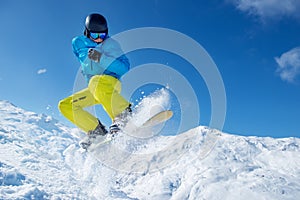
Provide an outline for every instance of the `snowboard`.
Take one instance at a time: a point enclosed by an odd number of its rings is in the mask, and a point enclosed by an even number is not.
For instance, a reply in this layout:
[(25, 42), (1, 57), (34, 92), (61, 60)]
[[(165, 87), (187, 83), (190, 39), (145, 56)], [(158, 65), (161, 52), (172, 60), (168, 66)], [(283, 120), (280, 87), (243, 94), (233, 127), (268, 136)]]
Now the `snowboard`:
[[(169, 110), (163, 110), (165, 111), (160, 111), (160, 112), (152, 116), (139, 126), (135, 128), (137, 129), (135, 130), (139, 129), (153, 127), (162, 123), (170, 119), (173, 115), (173, 111)], [(112, 134), (108, 134), (105, 136), (100, 136), (85, 150), (92, 151), (98, 147), (108, 144), (115, 138), (118, 133), (119, 132)]]
[(170, 110), (164, 110), (166, 111), (162, 111), (154, 115), (144, 122), (141, 127), (146, 127), (155, 126), (168, 120), (173, 116), (173, 112)]

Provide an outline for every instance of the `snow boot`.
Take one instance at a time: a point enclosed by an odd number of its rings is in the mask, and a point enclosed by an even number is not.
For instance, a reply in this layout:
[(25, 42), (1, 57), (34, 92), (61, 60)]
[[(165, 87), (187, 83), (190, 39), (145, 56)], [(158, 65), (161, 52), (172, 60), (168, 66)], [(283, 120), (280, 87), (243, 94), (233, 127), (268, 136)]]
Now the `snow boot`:
[(88, 132), (89, 137), (91, 138), (95, 138), (100, 135), (103, 136), (107, 134), (108, 132), (103, 124), (99, 121), (99, 123), (95, 129), (91, 131)]
[(80, 146), (84, 149), (87, 150), (90, 145), (95, 141), (98, 136), (105, 136), (108, 132), (103, 124), (99, 121), (99, 123), (95, 129), (88, 132), (88, 136), (83, 140), (80, 142)]
[(114, 119), (112, 124), (109, 128), (111, 134), (114, 134), (121, 130), (122, 126), (123, 128), (124, 126), (128, 121), (132, 114), (131, 103), (124, 111), (115, 117), (115, 119)]

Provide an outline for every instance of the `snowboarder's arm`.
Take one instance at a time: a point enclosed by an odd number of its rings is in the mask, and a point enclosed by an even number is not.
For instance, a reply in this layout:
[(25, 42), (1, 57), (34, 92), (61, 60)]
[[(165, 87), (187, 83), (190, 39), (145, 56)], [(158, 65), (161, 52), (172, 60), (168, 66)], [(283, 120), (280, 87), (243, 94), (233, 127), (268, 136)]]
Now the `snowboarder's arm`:
[(110, 72), (114, 74), (119, 78), (127, 72), (129, 71), (130, 65), (128, 58), (126, 57), (121, 49), (120, 45), (114, 40), (110, 38), (104, 42), (104, 43), (102, 47), (102, 54), (101, 56), (100, 63), (105, 69), (106, 67), (106, 72)]
[(79, 37), (75, 37), (72, 41), (72, 48), (75, 55), (79, 60), (82, 64), (85, 61), (88, 55), (88, 50), (91, 48), (95, 48), (97, 44), (93, 42), (84, 36), (77, 36)]

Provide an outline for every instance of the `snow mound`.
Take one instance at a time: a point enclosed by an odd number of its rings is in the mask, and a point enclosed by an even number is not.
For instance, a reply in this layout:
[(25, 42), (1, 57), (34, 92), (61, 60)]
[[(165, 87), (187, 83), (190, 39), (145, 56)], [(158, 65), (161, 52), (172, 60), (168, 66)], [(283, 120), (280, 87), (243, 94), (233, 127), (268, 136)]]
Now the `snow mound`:
[(232, 135), (201, 126), (175, 136), (137, 137), (133, 135), (121, 135), (113, 142), (98, 149), (94, 153), (84, 152), (78, 147), (78, 142), (82, 133), (77, 129), (67, 127), (51, 117), (26, 111), (13, 105), (6, 101), (0, 101), (0, 199), (127, 199), (174, 199), (196, 199), (297, 199), (300, 195), (300, 138), (285, 138), (281, 139), (254, 137), (247, 137)]
[(72, 197), (74, 193), (73, 189), (78, 186), (66, 186), (63, 182), (71, 180), (73, 178), (68, 166), (66, 166), (64, 158), (62, 155), (64, 150), (72, 144), (76, 143), (76, 139), (71, 134), (77, 134), (78, 130), (66, 127), (57, 121), (49, 116), (41, 115), (21, 109), (6, 101), (0, 101), (0, 142), (1, 146), (0, 151), (0, 199), (36, 199), (61, 198), (65, 198)]

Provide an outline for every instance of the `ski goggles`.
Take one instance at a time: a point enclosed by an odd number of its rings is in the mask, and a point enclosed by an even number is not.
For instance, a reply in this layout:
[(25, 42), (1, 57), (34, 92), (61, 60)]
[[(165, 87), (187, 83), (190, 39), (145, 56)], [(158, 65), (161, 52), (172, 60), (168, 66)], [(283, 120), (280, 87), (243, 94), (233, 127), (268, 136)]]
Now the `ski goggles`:
[(107, 34), (108, 33), (94, 33), (90, 32), (90, 37), (95, 40), (99, 38), (103, 40), (106, 38)]

